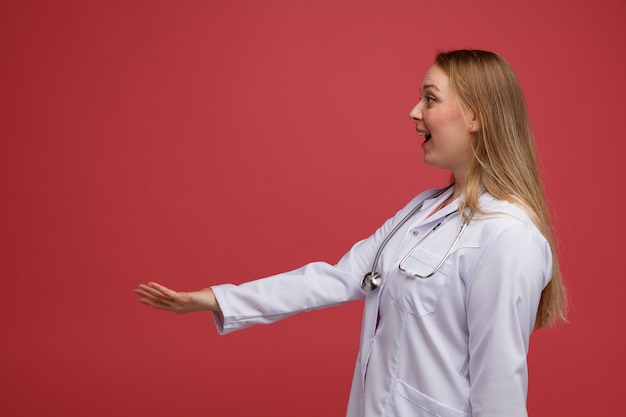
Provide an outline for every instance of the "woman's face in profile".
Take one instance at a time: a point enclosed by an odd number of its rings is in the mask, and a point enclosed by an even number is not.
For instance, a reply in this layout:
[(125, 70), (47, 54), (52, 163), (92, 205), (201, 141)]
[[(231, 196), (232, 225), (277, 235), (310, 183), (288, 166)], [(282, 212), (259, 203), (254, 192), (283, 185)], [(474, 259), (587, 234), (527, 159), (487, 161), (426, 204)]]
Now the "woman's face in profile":
[(435, 65), (426, 74), (420, 89), (421, 97), (419, 101), (410, 113), (410, 118), (415, 124), (418, 135), (424, 138), (422, 146), (424, 153), (424, 161), (429, 165), (440, 168), (451, 170), (455, 177), (459, 175), (465, 176), (470, 164), (472, 153), (470, 145), (471, 137), (470, 131), (474, 131), (478, 128), (477, 121), (468, 121), (461, 110), (456, 94), (450, 87), (449, 78), (443, 70)]

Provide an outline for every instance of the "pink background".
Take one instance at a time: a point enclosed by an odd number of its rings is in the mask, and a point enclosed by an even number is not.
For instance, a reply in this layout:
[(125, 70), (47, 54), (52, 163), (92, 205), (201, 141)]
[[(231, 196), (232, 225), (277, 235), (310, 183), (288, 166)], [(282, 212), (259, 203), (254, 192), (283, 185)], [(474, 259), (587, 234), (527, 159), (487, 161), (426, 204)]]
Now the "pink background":
[(626, 282), (623, 271), (626, 223), (624, 212), (626, 58), (625, 0), (575, 1), (363, 1), (101, 1), (4, 1), (0, 6), (1, 105), (0, 118), (0, 271), (3, 297), (0, 303), (0, 415), (7, 416), (343, 416), (358, 343), (362, 302), (297, 316), (271, 326), (261, 326), (225, 337), (217, 336), (209, 314), (177, 316), (140, 306), (131, 290), (140, 282), (155, 280), (181, 290), (265, 276), (320, 259), (333, 262), (424, 188), (443, 185), (448, 174), (423, 166), (420, 142), (406, 116), (418, 97), (418, 87), (437, 50), (466, 47), (496, 50), (514, 66), (526, 93), (572, 305), (569, 324), (534, 333), (531, 342), (529, 408), (531, 416), (624, 416)]

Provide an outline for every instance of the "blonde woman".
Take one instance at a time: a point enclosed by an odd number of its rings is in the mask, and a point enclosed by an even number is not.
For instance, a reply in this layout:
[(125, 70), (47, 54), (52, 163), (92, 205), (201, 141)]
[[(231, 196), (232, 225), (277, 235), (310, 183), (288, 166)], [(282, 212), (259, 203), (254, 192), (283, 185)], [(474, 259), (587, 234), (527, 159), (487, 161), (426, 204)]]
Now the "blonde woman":
[(353, 300), (365, 299), (360, 347), (347, 412), (348, 416), (526, 417), (527, 355), (530, 335), (534, 328), (550, 326), (564, 317), (566, 300), (551, 232), (524, 99), (516, 77), (505, 60), (493, 52), (474, 50), (461, 50), (438, 54), (420, 87), (421, 97), (410, 113), (423, 148), (425, 163), (451, 172), (451, 186), (421, 193), (365, 240), (358, 242), (335, 266), (318, 261), (289, 272), (235, 286), (225, 284), (194, 292), (176, 292), (153, 282), (135, 289), (143, 304), (177, 313), (212, 310), (218, 331), (223, 334), (258, 324), (271, 323), (299, 312), (333, 306)]

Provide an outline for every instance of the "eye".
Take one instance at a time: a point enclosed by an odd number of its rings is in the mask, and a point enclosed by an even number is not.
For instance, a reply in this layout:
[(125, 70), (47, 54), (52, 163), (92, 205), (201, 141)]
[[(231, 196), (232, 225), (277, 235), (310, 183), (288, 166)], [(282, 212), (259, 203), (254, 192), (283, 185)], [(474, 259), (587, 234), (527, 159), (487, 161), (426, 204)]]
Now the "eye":
[(425, 99), (426, 103), (429, 104), (430, 104), (436, 101), (435, 97), (430, 96), (426, 96)]

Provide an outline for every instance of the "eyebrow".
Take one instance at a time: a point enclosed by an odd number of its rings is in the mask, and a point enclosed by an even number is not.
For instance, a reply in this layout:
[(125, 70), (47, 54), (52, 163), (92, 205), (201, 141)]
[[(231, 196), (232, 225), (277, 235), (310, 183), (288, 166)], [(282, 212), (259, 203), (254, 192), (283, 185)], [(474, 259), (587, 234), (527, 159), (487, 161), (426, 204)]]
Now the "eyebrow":
[(441, 92), (438, 87), (434, 84), (426, 84), (422, 86), (421, 89), (423, 91), (427, 89), (431, 89), (437, 91), (437, 92)]

